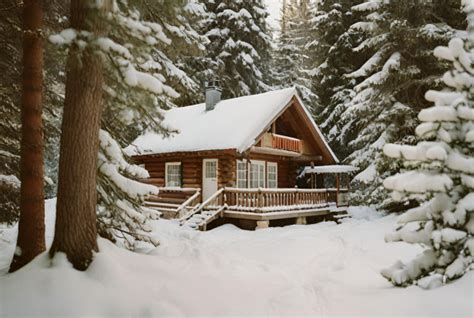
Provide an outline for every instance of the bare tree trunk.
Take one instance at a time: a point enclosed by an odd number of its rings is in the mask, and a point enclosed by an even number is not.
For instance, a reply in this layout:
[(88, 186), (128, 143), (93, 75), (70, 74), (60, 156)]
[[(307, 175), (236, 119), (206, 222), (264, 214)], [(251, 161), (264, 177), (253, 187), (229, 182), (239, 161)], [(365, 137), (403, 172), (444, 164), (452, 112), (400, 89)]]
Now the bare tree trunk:
[[(67, 67), (67, 74), (65, 104), (63, 116), (60, 152), (58, 184), (57, 213), (54, 239), (50, 252), (52, 258), (56, 252), (64, 252), (74, 267), (79, 270), (86, 270), (93, 258), (93, 252), (98, 250), (97, 242), (96, 213), (97, 195), (96, 188), (97, 166), (99, 146), (99, 133), (102, 108), (103, 77), (100, 57), (93, 50), (90, 46), (81, 52), (74, 43), (69, 52)], [(77, 30), (86, 30), (98, 35), (105, 29), (106, 22), (102, 20), (97, 11), (90, 6), (93, 1), (81, 0), (71, 0), (71, 27)]]
[(10, 272), (17, 270), (29, 262), (39, 254), (45, 250), (44, 198), (43, 139), (42, 105), (43, 75), (43, 42), (42, 38), (43, 12), (41, 0), (25, 0), (23, 10), (23, 62), (22, 85), (21, 114), (21, 149), (20, 172), (21, 185), (20, 202), (20, 216), (17, 249), (10, 267)]

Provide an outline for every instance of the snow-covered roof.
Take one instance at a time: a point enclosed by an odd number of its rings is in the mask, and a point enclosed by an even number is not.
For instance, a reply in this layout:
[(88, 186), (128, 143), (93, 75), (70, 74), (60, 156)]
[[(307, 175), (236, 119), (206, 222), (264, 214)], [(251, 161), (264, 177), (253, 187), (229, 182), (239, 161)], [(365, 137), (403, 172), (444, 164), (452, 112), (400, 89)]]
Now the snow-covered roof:
[[(291, 101), (294, 96), (298, 97), (296, 88), (288, 88), (255, 95), (246, 96), (219, 101), (212, 111), (205, 111), (205, 103), (168, 110), (164, 114), (164, 126), (179, 132), (168, 137), (152, 132), (148, 132), (136, 139), (125, 151), (130, 155), (139, 155), (195, 151), (233, 149), (241, 153), (253, 146), (262, 132)], [(321, 133), (312, 119), (311, 119), (317, 132), (333, 158), (337, 163), (337, 159), (330, 149)], [(305, 108), (306, 115), (310, 116)]]
[(301, 174), (301, 175), (315, 173), (313, 174), (332, 173), (346, 173), (353, 172), (358, 170), (359, 169), (355, 167), (350, 165), (325, 165), (321, 166), (315, 166), (313, 167), (309, 166), (305, 167)]

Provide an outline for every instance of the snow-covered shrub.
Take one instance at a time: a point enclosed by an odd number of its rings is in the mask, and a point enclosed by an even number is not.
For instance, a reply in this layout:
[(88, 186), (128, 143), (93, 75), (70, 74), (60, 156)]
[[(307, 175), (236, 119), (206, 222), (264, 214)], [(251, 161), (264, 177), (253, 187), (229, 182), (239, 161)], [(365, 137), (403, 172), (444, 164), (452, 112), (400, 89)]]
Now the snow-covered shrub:
[(474, 254), (474, 65), (474, 4), (464, 1), (469, 23), (469, 36), (466, 42), (458, 38), (452, 39), (447, 47), (437, 47), (434, 52), (436, 57), (453, 62), (453, 69), (444, 74), (443, 80), (447, 87), (439, 91), (430, 90), (426, 94), (426, 99), (435, 105), (421, 111), (418, 116), (421, 123), (416, 129), (417, 135), (424, 140), (413, 146), (394, 144), (387, 144), (384, 148), (384, 154), (390, 157), (404, 160), (407, 171), (384, 179), (384, 186), (391, 191), (393, 199), (414, 198), (425, 202), (421, 206), (407, 210), (399, 220), (400, 226), (396, 231), (386, 236), (386, 241), (403, 241), (424, 246), (425, 251), (406, 264), (399, 262), (389, 268), (382, 271), (382, 275), (399, 287), (416, 283), (423, 288), (435, 287), (460, 277), (473, 266)]

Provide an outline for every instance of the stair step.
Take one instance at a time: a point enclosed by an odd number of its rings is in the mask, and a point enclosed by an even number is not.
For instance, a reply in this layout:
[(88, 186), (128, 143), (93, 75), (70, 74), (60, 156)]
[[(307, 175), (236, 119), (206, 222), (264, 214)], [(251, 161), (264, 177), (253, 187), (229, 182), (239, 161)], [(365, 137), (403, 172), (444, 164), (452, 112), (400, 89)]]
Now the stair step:
[(181, 205), (175, 204), (162, 202), (146, 201), (145, 204), (146, 205), (150, 207), (164, 207), (175, 208), (175, 209), (179, 207)]
[(333, 215), (333, 218), (337, 219), (350, 217), (350, 214), (342, 214), (338, 215)]

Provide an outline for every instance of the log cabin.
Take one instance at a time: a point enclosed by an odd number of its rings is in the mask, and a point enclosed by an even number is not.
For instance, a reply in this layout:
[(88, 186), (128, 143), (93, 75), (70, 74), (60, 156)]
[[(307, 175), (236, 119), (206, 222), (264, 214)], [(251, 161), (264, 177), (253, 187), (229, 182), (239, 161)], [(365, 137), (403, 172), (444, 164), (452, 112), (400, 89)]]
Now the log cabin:
[[(339, 162), (309, 112), (303, 104), (295, 88), (288, 88), (250, 96), (221, 100), (221, 91), (217, 82), (211, 82), (206, 89), (206, 103), (173, 109), (165, 111), (163, 124), (177, 132), (167, 137), (150, 131), (136, 139), (126, 150), (133, 158), (135, 162), (142, 165), (148, 170), (150, 177), (142, 181), (160, 187), (159, 195), (148, 198), (147, 205), (160, 211), (165, 218), (179, 218), (181, 223), (198, 229), (205, 230), (226, 222), (230, 222), (242, 228), (251, 229), (295, 223), (302, 224), (336, 216), (345, 216), (344, 194), (348, 188), (340, 187), (339, 174), (351, 171), (341, 166), (336, 169), (337, 186), (330, 188), (321, 183), (307, 181), (312, 178), (320, 179), (321, 175), (313, 176), (308, 169), (324, 166), (334, 167)], [(335, 169), (325, 169), (330, 173)]]

